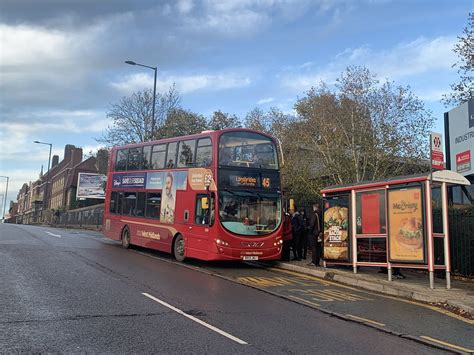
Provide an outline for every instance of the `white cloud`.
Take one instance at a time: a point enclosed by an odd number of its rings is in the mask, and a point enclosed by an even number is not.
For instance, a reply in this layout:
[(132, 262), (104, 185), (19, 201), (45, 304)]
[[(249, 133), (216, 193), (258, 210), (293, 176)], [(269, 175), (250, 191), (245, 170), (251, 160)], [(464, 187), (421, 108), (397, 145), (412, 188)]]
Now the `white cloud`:
[(263, 98), (257, 101), (257, 104), (260, 105), (261, 105), (273, 102), (274, 100), (273, 96), (268, 98)]
[[(322, 80), (331, 86), (348, 65), (362, 65), (367, 67), (380, 78), (392, 80), (398, 82), (414, 82), (422, 75), (431, 75), (439, 76), (441, 72), (448, 73), (455, 58), (452, 49), (456, 41), (456, 37), (440, 37), (429, 39), (421, 37), (413, 41), (400, 43), (392, 48), (377, 50), (365, 45), (355, 48), (348, 48), (337, 55), (332, 62), (323, 67), (318, 67), (312, 62), (305, 63), (299, 67), (287, 69), (279, 75), (282, 85), (299, 92), (306, 90), (313, 86), (317, 86)], [(431, 93), (440, 91), (444, 88), (430, 88), (431, 82), (424, 82), (425, 86)], [(425, 96), (433, 98), (433, 93)], [(419, 94), (423, 96), (424, 89)]]
[[(212, 75), (171, 76), (157, 80), (157, 92), (166, 92), (174, 83), (177, 89), (180, 94), (185, 94), (201, 90), (216, 91), (238, 88), (250, 85), (251, 81), (249, 77), (241, 76), (234, 74), (216, 74)], [(110, 86), (120, 92), (121, 94), (126, 95), (147, 88), (153, 88), (153, 83), (154, 79), (152, 75), (146, 74), (133, 74), (125, 76), (121, 81), (110, 83)]]
[(190, 12), (193, 9), (194, 5), (193, 1), (191, 0), (179, 0), (178, 2), (177, 0), (176, 6), (178, 10), (181, 14), (186, 14)]

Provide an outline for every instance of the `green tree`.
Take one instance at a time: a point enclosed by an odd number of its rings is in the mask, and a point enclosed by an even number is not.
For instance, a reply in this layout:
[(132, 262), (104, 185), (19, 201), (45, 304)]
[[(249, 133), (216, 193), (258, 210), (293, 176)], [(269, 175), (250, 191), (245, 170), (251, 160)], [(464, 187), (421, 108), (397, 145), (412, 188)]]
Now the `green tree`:
[(428, 158), (427, 138), (433, 123), (433, 118), (430, 112), (425, 109), (423, 103), (406, 87), (397, 86), (393, 83), (388, 81), (381, 83), (365, 67), (349, 67), (339, 78), (333, 92), (323, 83), (317, 88), (313, 88), (294, 105), (299, 116), (299, 123), (295, 129), (302, 145), (313, 157), (312, 166), (318, 168), (320, 176), (330, 183), (341, 184), (377, 179), (426, 170), (430, 166), (422, 161)]
[(237, 116), (228, 114), (229, 113), (224, 113), (220, 110), (216, 111), (215, 111), (209, 121), (208, 125), (209, 129), (214, 130), (219, 130), (227, 128), (234, 128), (241, 127), (240, 119)]
[(453, 49), (453, 50), (460, 59), (451, 67), (457, 68), (457, 72), (460, 76), (459, 81), (450, 85), (451, 89), (451, 92), (443, 96), (443, 102), (447, 108), (447, 106), (456, 106), (474, 97), (474, 80), (473, 76), (474, 60), (474, 13), (469, 13), (468, 18), (468, 23), (464, 30), (462, 35), (458, 37), (459, 40)]
[(202, 131), (207, 129), (206, 119), (202, 116), (187, 110), (180, 108), (176, 108), (168, 113), (167, 118), (159, 129), (157, 133), (160, 138), (164, 138), (171, 137), (188, 135), (202, 132)]

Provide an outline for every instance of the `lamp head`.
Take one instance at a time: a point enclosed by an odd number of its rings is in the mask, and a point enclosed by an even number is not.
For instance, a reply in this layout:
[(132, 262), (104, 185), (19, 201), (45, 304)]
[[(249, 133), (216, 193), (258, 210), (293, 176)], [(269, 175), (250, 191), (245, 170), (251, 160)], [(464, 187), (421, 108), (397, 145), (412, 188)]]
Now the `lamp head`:
[(126, 64), (135, 65), (136, 65), (136, 63), (132, 61), (125, 61)]

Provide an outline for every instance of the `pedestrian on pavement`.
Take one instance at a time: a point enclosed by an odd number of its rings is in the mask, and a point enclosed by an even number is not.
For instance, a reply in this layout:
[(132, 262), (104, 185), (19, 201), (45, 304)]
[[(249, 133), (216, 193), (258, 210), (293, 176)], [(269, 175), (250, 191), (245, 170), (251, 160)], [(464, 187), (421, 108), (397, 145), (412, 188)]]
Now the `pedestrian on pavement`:
[(297, 253), (300, 245), (301, 233), (301, 225), (299, 215), (299, 213), (295, 207), (295, 210), (292, 216), (291, 222), (292, 228), (292, 244), (293, 256), (293, 260), (301, 260), (301, 255)]
[(309, 223), (308, 218), (305, 212), (304, 208), (300, 210), (300, 218), (301, 232), (300, 237), (301, 235), (300, 242), (298, 248), (298, 254), (302, 259), (306, 260), (307, 254), (308, 245)]
[(291, 217), (289, 213), (287, 213), (284, 209), (283, 214), (283, 234), (282, 241), (283, 239), (282, 252), (282, 256), (281, 260), (284, 261), (289, 261), (290, 259), (290, 251), (292, 240), (292, 226)]
[(313, 204), (313, 212), (310, 219), (310, 223), (311, 231), (310, 236), (312, 256), (312, 261), (307, 265), (319, 266), (321, 256), (322, 248), (322, 234), (321, 213), (319, 204)]

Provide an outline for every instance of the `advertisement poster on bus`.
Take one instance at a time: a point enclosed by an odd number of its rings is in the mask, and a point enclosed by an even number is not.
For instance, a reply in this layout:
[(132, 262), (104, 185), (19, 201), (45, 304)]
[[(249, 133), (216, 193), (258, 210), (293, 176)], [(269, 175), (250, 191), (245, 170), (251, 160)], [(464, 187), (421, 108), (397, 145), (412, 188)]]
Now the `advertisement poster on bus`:
[(349, 219), (348, 210), (349, 198), (344, 196), (330, 198), (324, 202), (324, 244), (324, 258), (328, 260), (349, 261), (349, 249), (350, 245), (349, 232)]
[[(164, 186), (165, 179), (168, 173), (166, 172), (151, 172), (147, 174), (146, 185), (146, 189), (154, 189), (161, 190)], [(173, 173), (174, 180), (173, 182), (176, 186), (176, 190), (186, 190), (187, 186), (187, 179), (188, 173), (185, 171), (177, 171)]]
[(161, 209), (160, 218), (160, 222), (165, 223), (174, 223), (175, 212), (176, 198), (176, 188), (177, 182), (175, 177), (176, 173), (174, 172), (166, 172), (163, 180), (162, 191)]
[(83, 173), (78, 173), (77, 195), (77, 199), (87, 199), (85, 198), (94, 199), (105, 199), (106, 175), (101, 174)]
[(390, 261), (424, 263), (425, 259), (423, 215), (422, 192), (421, 187), (414, 187), (400, 189), (388, 190), (388, 222), (389, 255)]

